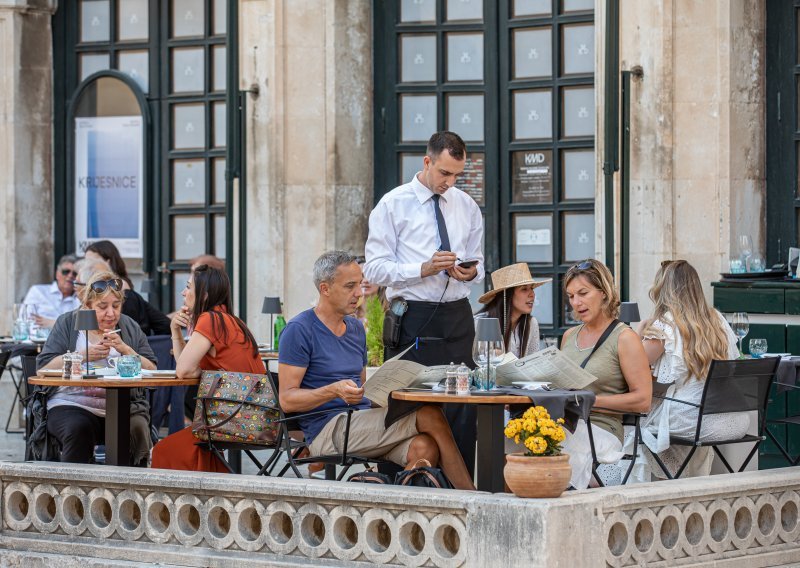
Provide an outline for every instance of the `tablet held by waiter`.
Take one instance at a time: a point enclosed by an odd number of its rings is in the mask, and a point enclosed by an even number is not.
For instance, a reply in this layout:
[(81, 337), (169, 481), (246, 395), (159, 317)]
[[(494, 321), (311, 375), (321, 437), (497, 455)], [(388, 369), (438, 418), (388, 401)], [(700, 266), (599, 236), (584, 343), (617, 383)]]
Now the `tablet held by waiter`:
[[(470, 288), (484, 280), (484, 260), (482, 250), (483, 223), (480, 209), (473, 199), (455, 186), (458, 176), (464, 171), (467, 153), (463, 140), (454, 132), (442, 131), (431, 135), (420, 171), (409, 181), (384, 195), (370, 215), (364, 275), (370, 282), (387, 287), (386, 294), (391, 307), (386, 316), (384, 332), (387, 359), (414, 345), (403, 357), (428, 366), (463, 362), (473, 368), (472, 353), (474, 326), (469, 300)], [(467, 466), (472, 470), (475, 448), (475, 409), (467, 405), (446, 406), (445, 411)]]

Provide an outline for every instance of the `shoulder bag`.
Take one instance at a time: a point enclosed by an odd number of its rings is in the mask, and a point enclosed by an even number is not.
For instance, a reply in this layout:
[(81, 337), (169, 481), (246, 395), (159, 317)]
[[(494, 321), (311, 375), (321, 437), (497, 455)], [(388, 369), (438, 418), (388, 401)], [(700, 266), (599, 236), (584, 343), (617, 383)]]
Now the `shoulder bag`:
[(204, 441), (243, 443), (268, 446), (274, 444), (278, 435), (279, 423), (279, 415), (276, 398), (267, 375), (221, 371), (203, 371), (198, 389), (197, 400), (192, 427), (193, 435), (198, 439)]

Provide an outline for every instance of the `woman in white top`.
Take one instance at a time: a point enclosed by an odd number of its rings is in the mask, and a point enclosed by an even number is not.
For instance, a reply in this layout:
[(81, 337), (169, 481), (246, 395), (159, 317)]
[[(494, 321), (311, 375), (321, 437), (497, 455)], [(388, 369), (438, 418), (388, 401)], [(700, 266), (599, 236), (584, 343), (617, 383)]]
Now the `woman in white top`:
[(476, 317), (489, 317), (499, 319), (507, 352), (521, 358), (539, 350), (539, 327), (536, 318), (531, 315), (534, 305), (536, 288), (552, 281), (552, 278), (534, 280), (526, 263), (518, 263), (496, 270), (491, 274), (493, 289), (480, 297), (478, 301), (485, 305), (478, 313)]
[[(663, 261), (650, 293), (655, 306), (652, 318), (640, 324), (639, 330), (656, 382), (669, 385), (664, 396), (697, 404), (700, 402), (706, 377), (712, 360), (734, 359), (738, 357), (736, 337), (722, 315), (707, 304), (697, 272), (686, 260)], [(673, 476), (691, 449), (686, 446), (670, 446), (670, 436), (691, 439), (695, 436), (699, 409), (688, 404), (655, 398), (651, 410), (642, 422), (642, 432), (645, 445), (660, 457)], [(701, 431), (701, 439), (708, 442), (744, 436), (751, 420), (747, 413), (728, 413), (704, 416)], [(697, 450), (682, 477), (709, 475), (714, 453), (705, 447)], [(634, 480), (650, 481), (650, 474), (663, 478), (663, 472), (649, 453), (643, 452), (648, 455), (646, 464), (640, 459), (634, 471)]]

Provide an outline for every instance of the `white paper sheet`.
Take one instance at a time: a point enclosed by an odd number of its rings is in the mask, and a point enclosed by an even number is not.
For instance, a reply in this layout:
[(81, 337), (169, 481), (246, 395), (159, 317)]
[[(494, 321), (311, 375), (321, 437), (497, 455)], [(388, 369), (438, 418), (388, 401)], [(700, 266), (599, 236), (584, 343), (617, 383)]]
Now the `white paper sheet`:
[(497, 368), (497, 384), (505, 386), (510, 385), (516, 381), (539, 381), (552, 383), (553, 387), (569, 389), (582, 389), (596, 380), (595, 376), (583, 369), (568, 358), (557, 347), (549, 347), (523, 358), (501, 364)]

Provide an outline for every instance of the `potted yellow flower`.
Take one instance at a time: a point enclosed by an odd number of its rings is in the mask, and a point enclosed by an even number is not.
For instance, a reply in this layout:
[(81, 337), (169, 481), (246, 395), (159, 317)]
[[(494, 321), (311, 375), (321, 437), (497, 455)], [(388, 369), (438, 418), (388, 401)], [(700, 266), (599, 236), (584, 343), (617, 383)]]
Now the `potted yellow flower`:
[(509, 488), (519, 497), (557, 497), (567, 488), (571, 475), (571, 468), (569, 464), (569, 456), (561, 453), (561, 443), (565, 438), (563, 419), (553, 420), (543, 406), (535, 406), (527, 409), (521, 418), (509, 420), (504, 432), (506, 437), (512, 439), (518, 444), (522, 443), (527, 451), (508, 455), (504, 471), (505, 480)]

